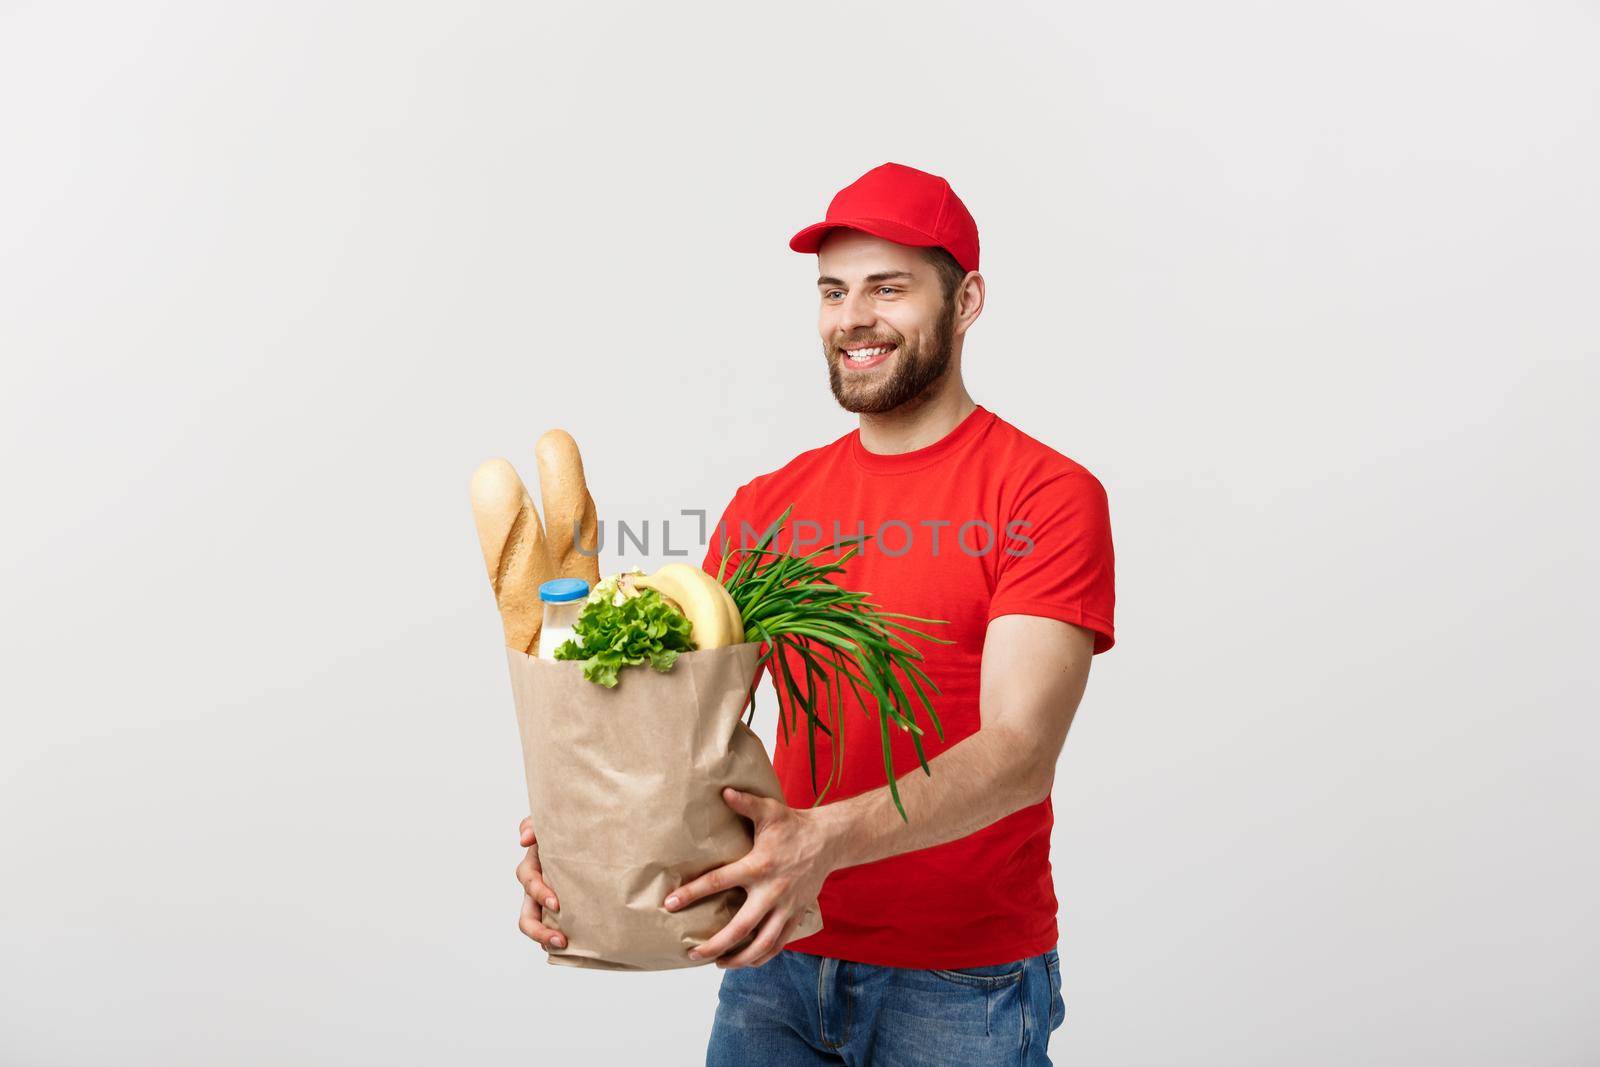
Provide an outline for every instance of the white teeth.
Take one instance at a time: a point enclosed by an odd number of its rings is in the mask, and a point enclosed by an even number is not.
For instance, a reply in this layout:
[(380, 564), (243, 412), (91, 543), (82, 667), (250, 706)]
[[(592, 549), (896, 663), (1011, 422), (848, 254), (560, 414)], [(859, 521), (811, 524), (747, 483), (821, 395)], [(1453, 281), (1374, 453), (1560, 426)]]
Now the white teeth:
[(874, 357), (888, 351), (889, 349), (885, 346), (871, 348), (854, 350), (847, 353), (849, 358), (859, 361)]

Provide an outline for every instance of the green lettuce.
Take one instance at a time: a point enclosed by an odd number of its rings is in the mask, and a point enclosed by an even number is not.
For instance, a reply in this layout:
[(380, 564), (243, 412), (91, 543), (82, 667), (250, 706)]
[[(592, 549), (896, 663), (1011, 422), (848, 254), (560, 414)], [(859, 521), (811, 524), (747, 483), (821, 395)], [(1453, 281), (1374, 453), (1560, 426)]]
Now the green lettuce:
[(616, 685), (621, 667), (646, 664), (663, 673), (671, 669), (679, 653), (694, 650), (690, 620), (653, 589), (618, 591), (616, 575), (597, 583), (573, 627), (574, 636), (554, 649), (554, 659), (581, 661), (586, 679), (609, 688)]

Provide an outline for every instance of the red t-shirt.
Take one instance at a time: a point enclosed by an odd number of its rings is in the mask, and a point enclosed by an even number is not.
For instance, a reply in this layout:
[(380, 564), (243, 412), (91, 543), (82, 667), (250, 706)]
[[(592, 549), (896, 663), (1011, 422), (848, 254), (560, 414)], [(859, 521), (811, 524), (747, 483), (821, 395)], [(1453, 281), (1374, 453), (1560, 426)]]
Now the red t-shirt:
[[(1095, 631), (1094, 653), (1113, 645), (1113, 555), (1106, 491), (1090, 471), (1015, 428), (980, 405), (945, 437), (926, 447), (894, 456), (868, 452), (854, 431), (740, 487), (712, 534), (703, 568), (716, 575), (724, 530), (730, 542), (729, 571), (791, 503), (795, 506), (776, 550), (802, 552), (863, 532), (874, 536), (834, 579), (842, 587), (868, 592), (880, 609), (949, 621), (930, 630), (955, 642), (944, 646), (912, 638), (925, 654), (924, 669), (941, 693), (930, 695), (945, 731), (942, 742), (922, 714), (924, 749), (937, 779), (936, 755), (978, 730), (980, 666), (987, 624), (1001, 614), (1025, 614), (1059, 619)], [(1058, 943), (1057, 910), (1049, 858), (1053, 810), (1048, 800), (1018, 811), (961, 839), (832, 873), (820, 892), (824, 930), (788, 945), (800, 951), (879, 965), (940, 969), (992, 965), (1042, 953)], [(822, 800), (826, 803), (886, 786), (876, 707), (863, 708), (841, 683), (844, 748), (841, 778)], [(805, 808), (814, 802), (804, 714), (795, 709), (797, 728), (786, 742), (780, 728), (774, 761), (787, 804)], [(897, 778), (919, 767), (909, 735), (891, 728), (893, 763)], [(833, 762), (829, 736), (817, 732), (817, 784), (824, 785)], [(776, 714), (770, 694), (759, 705), (763, 714)]]

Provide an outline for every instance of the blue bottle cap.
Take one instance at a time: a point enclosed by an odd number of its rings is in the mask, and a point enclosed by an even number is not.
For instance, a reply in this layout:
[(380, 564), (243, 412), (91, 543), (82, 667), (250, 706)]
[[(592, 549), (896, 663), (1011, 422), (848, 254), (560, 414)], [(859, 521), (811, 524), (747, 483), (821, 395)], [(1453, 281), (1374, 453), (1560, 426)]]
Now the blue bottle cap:
[(548, 580), (540, 585), (539, 592), (541, 600), (547, 602), (569, 602), (586, 598), (590, 590), (588, 582), (582, 579), (570, 578)]

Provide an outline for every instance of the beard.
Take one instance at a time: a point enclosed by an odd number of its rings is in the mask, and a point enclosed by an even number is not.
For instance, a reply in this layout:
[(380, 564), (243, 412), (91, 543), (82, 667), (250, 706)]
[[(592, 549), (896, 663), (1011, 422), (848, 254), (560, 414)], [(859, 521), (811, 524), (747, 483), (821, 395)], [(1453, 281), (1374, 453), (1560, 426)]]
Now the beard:
[(890, 358), (893, 365), (888, 375), (878, 380), (865, 380), (865, 373), (841, 370), (841, 363), (846, 358), (840, 349), (823, 345), (828, 364), (830, 388), (841, 407), (853, 413), (881, 414), (924, 399), (948, 371), (952, 355), (954, 315), (955, 307), (946, 304), (937, 317), (925, 345), (908, 346), (899, 335), (848, 340), (876, 340), (892, 343), (897, 347)]

